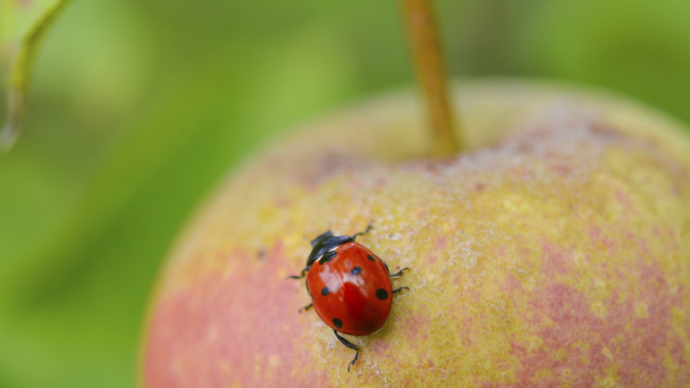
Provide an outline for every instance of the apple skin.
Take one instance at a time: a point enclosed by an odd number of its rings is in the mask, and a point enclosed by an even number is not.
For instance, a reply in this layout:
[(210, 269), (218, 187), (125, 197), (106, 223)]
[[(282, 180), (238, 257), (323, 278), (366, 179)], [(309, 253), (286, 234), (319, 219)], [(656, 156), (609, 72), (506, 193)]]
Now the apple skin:
[[(457, 91), (471, 151), (437, 161), (423, 158), (431, 145), (414, 94), (391, 95), (321, 121), (252, 157), (222, 184), (186, 229), (161, 272), (144, 331), (141, 360), (141, 385), (148, 388), (201, 387), (605, 387), (687, 387), (690, 382), (690, 142), (677, 123), (653, 110), (600, 93), (519, 81), (465, 82)], [(411, 268), (393, 287), (410, 286), (410, 291), (395, 295), (391, 314), (383, 328), (369, 337), (346, 337), (363, 349), (351, 373), (345, 369), (355, 352), (341, 345), (313, 311), (298, 313), (310, 301), (303, 282), (285, 279), (301, 271), (311, 247), (308, 240), (330, 228), (341, 235), (362, 231), (371, 219), (376, 229), (358, 239), (385, 260), (392, 270)]]

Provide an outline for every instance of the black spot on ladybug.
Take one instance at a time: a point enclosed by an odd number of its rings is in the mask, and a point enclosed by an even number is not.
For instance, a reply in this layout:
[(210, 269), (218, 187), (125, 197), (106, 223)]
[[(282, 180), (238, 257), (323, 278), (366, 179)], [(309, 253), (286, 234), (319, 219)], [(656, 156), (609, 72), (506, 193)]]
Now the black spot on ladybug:
[(388, 299), (389, 295), (387, 291), (384, 289), (378, 289), (376, 292), (376, 297), (381, 300), (385, 300)]
[(358, 275), (360, 274), (362, 270), (361, 267), (357, 266), (350, 271), (352, 275)]
[(342, 324), (343, 324), (341, 320), (337, 318), (334, 318), (333, 321), (334, 326), (339, 329), (342, 328)]
[(329, 287), (323, 287), (323, 289), (321, 291), (321, 295), (323, 296), (327, 296), (330, 292), (331, 291), (327, 288)]
[(372, 261), (376, 261), (374, 257), (371, 255), (367, 255), (367, 258)]

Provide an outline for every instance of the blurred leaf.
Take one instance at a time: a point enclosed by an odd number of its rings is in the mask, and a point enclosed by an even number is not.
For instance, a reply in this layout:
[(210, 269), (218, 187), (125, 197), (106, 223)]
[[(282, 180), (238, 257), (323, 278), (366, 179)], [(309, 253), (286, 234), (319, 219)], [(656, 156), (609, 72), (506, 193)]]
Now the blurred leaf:
[(534, 12), (530, 18), (523, 21), (525, 28), (519, 46), (524, 61), (538, 74), (590, 84), (617, 91), (656, 106), (690, 123), (690, 111), (687, 107), (690, 100), (690, 26), (690, 2), (682, 0), (661, 0), (652, 2), (645, 0), (581, 0), (569, 2), (546, 2)]
[(0, 132), (0, 149), (8, 149), (12, 147), (19, 133), (25, 109), (28, 89), (28, 82), (35, 52), (41, 39), (54, 19), (71, 0), (4, 0), (1, 5), (3, 21), (3, 28), (0, 32), (0, 46), (2, 47), (3, 67), (8, 90), (8, 107), (4, 125)]

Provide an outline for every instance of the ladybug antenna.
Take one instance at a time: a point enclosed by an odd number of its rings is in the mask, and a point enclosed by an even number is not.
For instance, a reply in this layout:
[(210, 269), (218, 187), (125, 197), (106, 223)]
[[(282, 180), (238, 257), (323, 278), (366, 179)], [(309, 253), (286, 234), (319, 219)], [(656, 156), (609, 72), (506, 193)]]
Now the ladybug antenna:
[(355, 241), (356, 237), (362, 235), (367, 234), (372, 228), (373, 230), (372, 222), (374, 221), (370, 221), (365, 231), (356, 233), (351, 237), (353, 242)]

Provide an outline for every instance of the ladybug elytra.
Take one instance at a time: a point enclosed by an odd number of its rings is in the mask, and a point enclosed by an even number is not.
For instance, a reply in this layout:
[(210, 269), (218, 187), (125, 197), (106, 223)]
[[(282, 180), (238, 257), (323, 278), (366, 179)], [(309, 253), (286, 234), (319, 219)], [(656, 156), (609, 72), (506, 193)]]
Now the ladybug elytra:
[(409, 287), (403, 287), (393, 290), (390, 279), (401, 276), (407, 267), (394, 274), (390, 274), (387, 264), (366, 247), (355, 241), (357, 236), (364, 235), (373, 228), (370, 224), (365, 231), (351, 236), (335, 236), (330, 230), (320, 235), (311, 241), (312, 250), (307, 260), (306, 266), (301, 272), (300, 276), (289, 276), (293, 279), (300, 279), (306, 277), (306, 288), (313, 302), (299, 310), (307, 310), (313, 306), (321, 319), (334, 330), (334, 334), (342, 344), (356, 351), (355, 357), (348, 366), (348, 372), (357, 361), (360, 349), (339, 334), (338, 332), (355, 336), (364, 336), (374, 333), (383, 326), (388, 317), (391, 308), (393, 295)]

